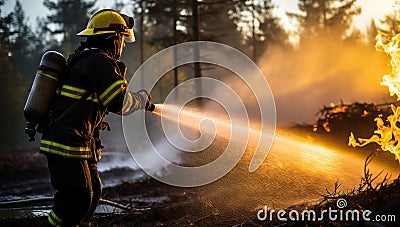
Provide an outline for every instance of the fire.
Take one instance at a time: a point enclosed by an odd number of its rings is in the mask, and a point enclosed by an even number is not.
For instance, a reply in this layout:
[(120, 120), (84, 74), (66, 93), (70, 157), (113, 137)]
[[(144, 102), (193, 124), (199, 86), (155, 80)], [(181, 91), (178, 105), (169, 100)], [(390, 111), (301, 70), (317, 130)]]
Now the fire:
[(345, 113), (347, 111), (348, 107), (344, 105), (335, 105), (334, 103), (330, 103), (330, 108), (329, 112), (330, 114)]
[(399, 46), (400, 38), (400, 34), (398, 34), (391, 39), (386, 35), (380, 32), (377, 36), (377, 42), (375, 46), (377, 51), (381, 51), (387, 53), (391, 58), (391, 62), (392, 70), (391, 74), (384, 75), (381, 85), (388, 86), (389, 91), (391, 96), (396, 95), (398, 100), (400, 100), (400, 50)]
[(331, 132), (330, 124), (331, 124), (333, 119), (339, 119), (343, 118), (343, 114), (346, 114), (349, 108), (347, 105), (341, 104), (337, 105), (333, 103), (330, 103), (329, 107), (324, 107), (319, 113), (323, 118), (318, 120), (318, 123), (313, 125), (313, 131), (316, 132), (318, 131), (318, 127), (321, 126), (327, 133)]
[(387, 118), (388, 123), (389, 121), (389, 126), (385, 126), (383, 119), (380, 117), (375, 118), (376, 124), (378, 129), (374, 131), (375, 135), (368, 139), (358, 138), (358, 143), (353, 134), (352, 132), (349, 138), (349, 146), (357, 147), (358, 146), (364, 146), (370, 143), (376, 143), (381, 146), (382, 150), (390, 152), (395, 155), (396, 159), (400, 161), (400, 128), (395, 124), (400, 123), (400, 108), (393, 105), (391, 105), (392, 110), (393, 114)]
[[(393, 105), (391, 107), (393, 114), (386, 118), (389, 124), (385, 125), (385, 123), (381, 116), (375, 118), (377, 128), (369, 139), (358, 138), (358, 142), (355, 138), (353, 132), (349, 137), (349, 146), (357, 147), (357, 146), (361, 147), (371, 143), (376, 143), (381, 146), (382, 150), (391, 152), (400, 163), (400, 129), (397, 125), (398, 122), (400, 126), (400, 108)], [(379, 33), (376, 38), (377, 41), (375, 46), (377, 51), (381, 51), (389, 55), (391, 58), (390, 62), (392, 69), (391, 73), (383, 76), (383, 80), (380, 84), (388, 87), (391, 96), (396, 95), (398, 100), (400, 100), (400, 50), (399, 46), (400, 38), (400, 34), (390, 38), (386, 35), (382, 33)]]

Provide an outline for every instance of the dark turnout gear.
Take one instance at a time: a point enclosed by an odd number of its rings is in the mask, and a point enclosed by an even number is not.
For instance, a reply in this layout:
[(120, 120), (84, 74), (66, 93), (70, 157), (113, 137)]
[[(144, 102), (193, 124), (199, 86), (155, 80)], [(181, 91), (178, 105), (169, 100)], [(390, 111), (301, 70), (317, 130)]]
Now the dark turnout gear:
[(49, 123), (42, 136), (40, 147), (41, 152), (47, 155), (52, 184), (57, 191), (54, 197), (54, 206), (48, 218), (50, 224), (54, 226), (72, 226), (90, 222), (101, 195), (101, 184), (97, 168), (97, 163), (101, 158), (101, 142), (99, 136), (99, 130), (111, 129), (103, 120), (108, 111), (118, 114), (127, 114), (140, 109), (146, 109), (150, 102), (149, 95), (140, 92), (132, 93), (127, 91), (127, 83), (125, 79), (126, 67), (124, 63), (119, 60), (124, 44), (124, 35), (132, 41), (134, 37), (132, 31), (133, 19), (112, 10), (102, 10), (92, 16), (86, 29), (78, 34), (87, 37), (86, 41), (69, 57), (65, 74), (60, 84), (59, 92), (54, 99), (51, 106)]
[[(86, 217), (91, 217), (100, 198), (101, 186), (95, 163), (100, 160), (102, 147), (99, 137), (99, 130), (109, 129), (109, 125), (102, 121), (108, 111), (119, 114), (128, 113), (145, 108), (148, 98), (139, 93), (128, 93), (124, 104), (124, 97), (127, 87), (127, 82), (121, 73), (117, 62), (102, 50), (97, 48), (82, 48), (75, 56), (76, 60), (70, 60), (69, 64), (73, 64), (70, 69), (61, 88), (60, 93), (55, 99), (51, 112), (53, 121), (43, 134), (40, 147), (41, 152), (47, 153), (52, 183), (57, 192), (54, 198), (54, 207), (49, 217), (49, 222), (56, 225), (58, 221), (68, 220), (68, 224), (77, 224)], [(72, 111), (71, 107), (78, 104)]]
[[(127, 87), (127, 82), (120, 72), (117, 63), (102, 50), (95, 48), (86, 48), (78, 52), (76, 62), (71, 68), (65, 79), (59, 94), (55, 99), (51, 112), (51, 118), (56, 120), (50, 126), (43, 134), (41, 142), (40, 151), (57, 154), (67, 157), (90, 159), (101, 155), (99, 154), (93, 154), (93, 150), (97, 150), (98, 146), (98, 130), (102, 129), (103, 124), (102, 120), (108, 111), (119, 114), (132, 112), (136, 110), (145, 108), (147, 100), (143, 95), (136, 93), (128, 93), (125, 104), (123, 102)], [(73, 110), (69, 111), (72, 106), (77, 104), (81, 104)]]
[(74, 226), (84, 221), (90, 222), (93, 214), (98, 204), (101, 194), (102, 188), (100, 179), (95, 162), (83, 159), (66, 159), (58, 155), (51, 154), (47, 154), (49, 168), (51, 176), (52, 185), (57, 191), (54, 196), (54, 201), (56, 205), (51, 211), (48, 217), (48, 222), (54, 226)]

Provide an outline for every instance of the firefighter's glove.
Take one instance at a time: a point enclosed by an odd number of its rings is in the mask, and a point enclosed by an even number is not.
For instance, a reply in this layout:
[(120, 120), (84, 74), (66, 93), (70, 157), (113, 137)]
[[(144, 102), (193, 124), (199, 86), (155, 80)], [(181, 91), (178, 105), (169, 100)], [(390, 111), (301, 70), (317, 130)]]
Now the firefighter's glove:
[(121, 61), (117, 61), (117, 65), (120, 72), (123, 77), (125, 77), (127, 70), (126, 64), (125, 63)]
[(145, 90), (141, 90), (137, 92), (139, 93), (137, 94), (139, 94), (144, 98), (145, 102), (145, 107), (144, 109), (148, 111), (153, 111), (155, 107), (154, 104), (151, 103), (151, 98), (152, 98), (150, 94)]

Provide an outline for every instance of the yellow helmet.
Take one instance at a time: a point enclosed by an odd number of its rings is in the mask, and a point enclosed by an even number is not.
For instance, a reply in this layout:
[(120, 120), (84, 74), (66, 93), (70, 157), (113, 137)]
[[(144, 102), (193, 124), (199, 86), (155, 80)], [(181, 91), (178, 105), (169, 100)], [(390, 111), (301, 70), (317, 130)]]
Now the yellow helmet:
[(92, 36), (105, 34), (109, 34), (124, 35), (127, 42), (135, 42), (135, 37), (133, 32), (133, 28), (134, 22), (133, 18), (123, 14), (111, 9), (104, 9), (97, 12), (91, 16), (87, 25), (87, 28), (77, 34), (79, 36)]

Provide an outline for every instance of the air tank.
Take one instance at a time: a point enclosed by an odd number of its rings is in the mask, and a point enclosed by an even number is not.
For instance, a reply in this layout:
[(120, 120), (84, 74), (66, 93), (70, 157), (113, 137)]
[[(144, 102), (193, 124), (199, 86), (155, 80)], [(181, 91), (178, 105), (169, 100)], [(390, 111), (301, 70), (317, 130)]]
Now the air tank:
[(49, 51), (43, 54), (39, 67), (37, 71), (28, 97), (24, 109), (24, 114), (27, 124), (25, 132), (29, 137), (29, 141), (35, 141), (34, 137), (36, 133), (37, 129), (36, 128), (38, 124), (46, 124), (48, 120), (49, 109), (52, 100), (55, 94), (58, 83), (62, 76), (64, 72), (66, 66), (66, 62), (65, 58), (62, 54), (55, 51)]

